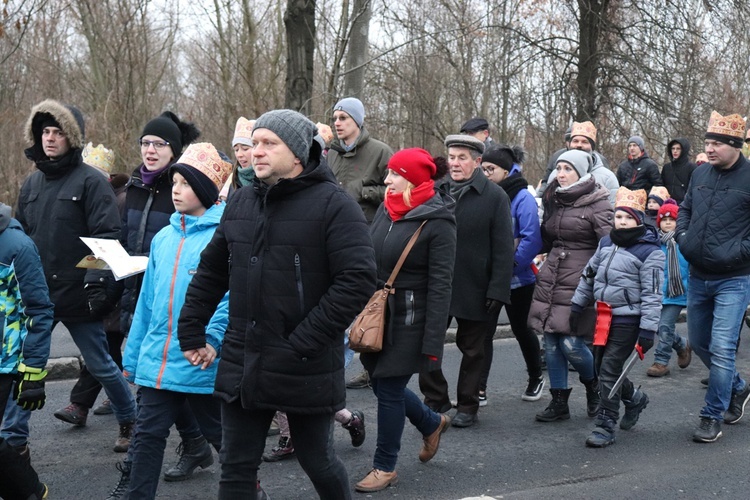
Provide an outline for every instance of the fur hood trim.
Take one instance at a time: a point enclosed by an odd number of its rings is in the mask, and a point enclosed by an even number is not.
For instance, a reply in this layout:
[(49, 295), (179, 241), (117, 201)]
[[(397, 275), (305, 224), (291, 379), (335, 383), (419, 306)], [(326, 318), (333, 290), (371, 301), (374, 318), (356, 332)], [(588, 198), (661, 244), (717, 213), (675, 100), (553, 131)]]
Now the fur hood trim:
[(37, 104), (32, 110), (25, 127), (25, 137), (27, 141), (33, 144), (39, 144), (41, 139), (41, 119), (44, 114), (50, 115), (59, 123), (61, 128), (67, 136), (71, 149), (82, 149), (84, 146), (84, 133), (85, 133), (83, 116), (79, 110), (73, 106), (69, 105), (65, 105), (55, 100), (48, 99)]

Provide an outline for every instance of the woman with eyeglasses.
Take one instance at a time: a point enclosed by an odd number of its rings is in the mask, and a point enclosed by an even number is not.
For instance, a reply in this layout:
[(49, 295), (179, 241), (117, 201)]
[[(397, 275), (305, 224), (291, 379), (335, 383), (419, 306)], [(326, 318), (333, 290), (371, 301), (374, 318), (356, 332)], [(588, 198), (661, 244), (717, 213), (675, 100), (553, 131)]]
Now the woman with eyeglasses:
[[(528, 182), (523, 176), (520, 165), (523, 161), (524, 151), (519, 147), (499, 146), (491, 149), (482, 156), (482, 168), (488, 179), (499, 185), (510, 198), (514, 240), (514, 265), (511, 286), (511, 303), (506, 306), (506, 312), (514, 335), (522, 351), (528, 374), (528, 385), (521, 398), (525, 401), (538, 401), (541, 397), (545, 382), (542, 371), (539, 340), (536, 334), (527, 327), (527, 320), (535, 286), (536, 278), (532, 265), (534, 257), (540, 252), (542, 245), (538, 208), (535, 198), (528, 189)], [(495, 331), (491, 329), (485, 339), (485, 355), (480, 379), (479, 406), (487, 405), (487, 382), (493, 358), (493, 338)]]

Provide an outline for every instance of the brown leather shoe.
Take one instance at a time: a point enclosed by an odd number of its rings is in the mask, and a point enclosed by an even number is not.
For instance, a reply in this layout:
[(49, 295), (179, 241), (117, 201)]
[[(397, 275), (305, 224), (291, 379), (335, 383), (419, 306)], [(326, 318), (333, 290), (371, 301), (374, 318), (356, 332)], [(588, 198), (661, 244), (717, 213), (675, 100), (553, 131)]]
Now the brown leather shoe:
[(653, 377), (662, 377), (670, 373), (669, 366), (655, 362), (646, 372), (648, 376)]
[(423, 444), (419, 453), (419, 460), (424, 463), (427, 462), (433, 458), (438, 450), (441, 436), (450, 426), (451, 419), (448, 415), (442, 414), (440, 416), (440, 422), (438, 427), (432, 434), (423, 437)]
[(678, 357), (677, 360), (679, 368), (683, 369), (688, 367), (690, 365), (692, 358), (692, 349), (688, 343), (684, 349), (677, 352)]
[(355, 490), (359, 492), (375, 492), (380, 491), (390, 486), (397, 484), (398, 480), (398, 476), (396, 471), (391, 472), (387, 472), (376, 469), (372, 469), (365, 478), (355, 485)]

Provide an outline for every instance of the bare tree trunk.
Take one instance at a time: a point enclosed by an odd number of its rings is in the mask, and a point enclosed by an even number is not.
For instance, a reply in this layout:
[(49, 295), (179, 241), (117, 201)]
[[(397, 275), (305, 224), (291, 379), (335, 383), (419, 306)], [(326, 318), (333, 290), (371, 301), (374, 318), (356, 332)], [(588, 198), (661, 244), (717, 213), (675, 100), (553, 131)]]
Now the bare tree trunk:
[(372, 11), (371, 4), (371, 0), (354, 0), (351, 23), (349, 49), (347, 54), (346, 63), (346, 73), (344, 85), (344, 95), (356, 97), (360, 98), (364, 85), (365, 63), (367, 59), (369, 42), (369, 27)]
[(294, 109), (306, 115), (311, 114), (311, 102), (313, 87), (313, 72), (315, 37), (315, 0), (288, 0), (286, 13), (284, 19), (287, 37), (287, 60), (285, 106), (290, 109)]
[(578, 0), (579, 12), (579, 48), (577, 90), (576, 98), (577, 102), (576, 121), (595, 120), (597, 113), (597, 100), (599, 89), (597, 85), (601, 66), (601, 53), (598, 48), (602, 40), (603, 26), (605, 21), (603, 16), (607, 11), (610, 0)]

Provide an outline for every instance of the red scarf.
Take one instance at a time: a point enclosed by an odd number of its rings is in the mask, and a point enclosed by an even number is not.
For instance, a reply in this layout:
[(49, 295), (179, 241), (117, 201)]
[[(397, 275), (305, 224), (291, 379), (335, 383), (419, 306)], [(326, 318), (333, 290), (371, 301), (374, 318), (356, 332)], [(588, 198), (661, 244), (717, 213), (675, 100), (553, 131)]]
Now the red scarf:
[(406, 205), (404, 200), (403, 193), (394, 193), (386, 192), (384, 203), (385, 207), (393, 221), (397, 221), (404, 217), (411, 210), (432, 198), (435, 194), (434, 185), (434, 181), (430, 179), (411, 190), (411, 206)]

